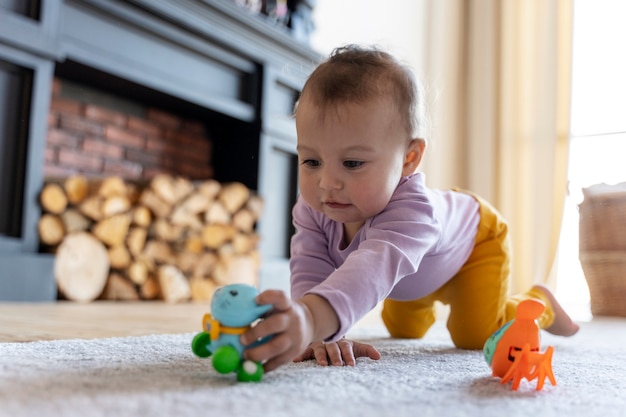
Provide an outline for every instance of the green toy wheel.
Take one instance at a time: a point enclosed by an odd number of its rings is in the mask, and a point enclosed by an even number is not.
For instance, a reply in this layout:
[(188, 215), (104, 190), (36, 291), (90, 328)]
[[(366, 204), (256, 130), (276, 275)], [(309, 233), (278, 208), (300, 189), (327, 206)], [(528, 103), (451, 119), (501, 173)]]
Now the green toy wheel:
[(240, 368), (238, 369), (237, 376), (238, 381), (243, 382), (260, 382), (264, 374), (264, 370), (261, 364), (257, 362), (255, 362), (248, 360), (244, 360), (241, 364)]
[(209, 357), (212, 353), (208, 347), (211, 342), (210, 334), (203, 332), (197, 334), (193, 339), (191, 345), (193, 353), (199, 357), (204, 358)]
[(240, 356), (238, 352), (234, 347), (230, 346), (222, 346), (216, 350), (212, 358), (213, 366), (217, 372), (224, 374), (235, 371), (239, 367), (240, 361)]

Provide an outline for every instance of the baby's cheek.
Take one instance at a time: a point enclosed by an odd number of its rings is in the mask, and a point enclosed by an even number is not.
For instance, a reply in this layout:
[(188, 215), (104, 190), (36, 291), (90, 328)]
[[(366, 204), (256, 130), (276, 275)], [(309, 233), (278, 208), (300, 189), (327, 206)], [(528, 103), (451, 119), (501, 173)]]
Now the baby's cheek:
[(319, 205), (319, 199), (315, 197), (317, 197), (317, 188), (312, 180), (312, 179), (301, 176), (299, 180), (299, 187), (301, 196), (307, 204), (316, 209), (318, 209), (317, 205)]
[(355, 198), (359, 203), (359, 207), (364, 214), (368, 217), (374, 216), (384, 210), (384, 209), (388, 204), (392, 194), (386, 187), (378, 185), (379, 186), (365, 185), (355, 191)]

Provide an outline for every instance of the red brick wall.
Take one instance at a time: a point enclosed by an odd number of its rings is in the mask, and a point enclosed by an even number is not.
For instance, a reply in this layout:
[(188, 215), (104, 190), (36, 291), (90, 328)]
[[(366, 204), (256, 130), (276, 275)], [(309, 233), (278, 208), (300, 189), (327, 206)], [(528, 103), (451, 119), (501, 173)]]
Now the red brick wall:
[(156, 173), (166, 173), (185, 176), (191, 179), (206, 179), (214, 177), (211, 162), (211, 142), (202, 123), (154, 108), (145, 107), (145, 117), (137, 117), (99, 106), (66, 98), (61, 95), (63, 80), (55, 77), (49, 116), (44, 175), (48, 177), (66, 177), (72, 174), (80, 173), (90, 177), (98, 177), (116, 175), (131, 180), (151, 179)]

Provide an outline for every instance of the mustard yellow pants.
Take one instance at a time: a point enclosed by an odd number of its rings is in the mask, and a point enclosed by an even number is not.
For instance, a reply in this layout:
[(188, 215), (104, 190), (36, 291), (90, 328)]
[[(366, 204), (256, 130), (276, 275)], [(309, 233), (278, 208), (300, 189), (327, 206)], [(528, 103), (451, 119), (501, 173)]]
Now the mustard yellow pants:
[(508, 296), (510, 265), (510, 248), (508, 238), (508, 226), (499, 213), (487, 202), (476, 195), (470, 193), (479, 203), (480, 219), (474, 248), (468, 260), (454, 277), (437, 291), (425, 297), (409, 301), (398, 301), (387, 299), (383, 303), (382, 318), (391, 336), (401, 338), (422, 338), (435, 321), (435, 300), (450, 306), (450, 312), (447, 324), (452, 340), (456, 347), (466, 349), (481, 349), (489, 336), (507, 322), (514, 318), (516, 306), (524, 299), (535, 298), (544, 302), (546, 309), (537, 322), (541, 328), (548, 328), (554, 320), (554, 312), (543, 292), (535, 287), (524, 293), (514, 296)]

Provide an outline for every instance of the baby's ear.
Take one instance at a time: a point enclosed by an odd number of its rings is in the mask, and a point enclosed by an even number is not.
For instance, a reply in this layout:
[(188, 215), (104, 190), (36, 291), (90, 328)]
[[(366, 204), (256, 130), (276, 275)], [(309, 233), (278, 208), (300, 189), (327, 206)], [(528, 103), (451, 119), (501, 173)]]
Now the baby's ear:
[(426, 144), (425, 140), (420, 138), (416, 138), (411, 140), (407, 148), (402, 173), (403, 177), (409, 175), (415, 172), (419, 165), (421, 161), (425, 148)]

